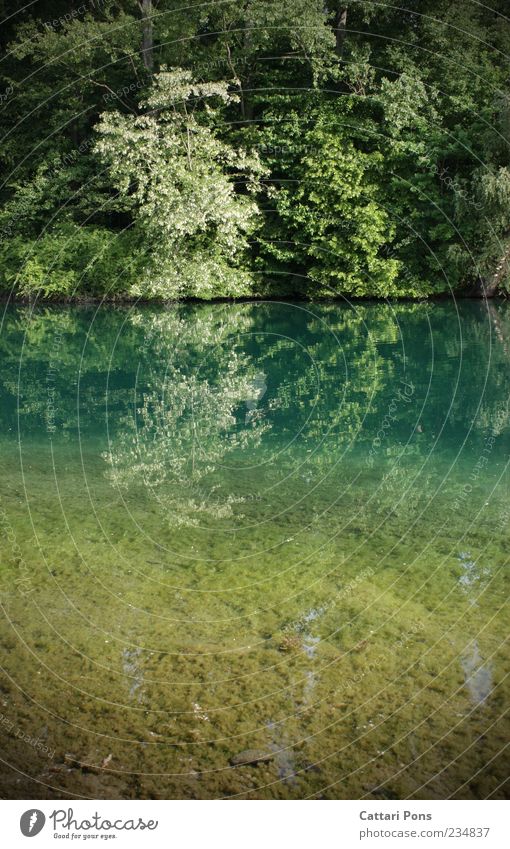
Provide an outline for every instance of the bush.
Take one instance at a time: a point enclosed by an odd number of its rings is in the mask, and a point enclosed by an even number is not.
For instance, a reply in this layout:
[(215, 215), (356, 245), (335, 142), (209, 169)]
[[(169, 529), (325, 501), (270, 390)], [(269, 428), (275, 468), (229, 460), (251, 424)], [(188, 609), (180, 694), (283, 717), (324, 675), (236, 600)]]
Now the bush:
[(137, 278), (137, 264), (139, 257), (133, 250), (131, 233), (125, 232), (120, 234), (103, 228), (81, 227), (71, 221), (43, 233), (39, 238), (30, 241), (18, 236), (7, 241), (0, 247), (0, 287), (5, 291), (15, 288), (19, 294), (26, 297), (39, 295), (48, 298), (67, 298), (85, 296), (113, 296), (127, 291)]

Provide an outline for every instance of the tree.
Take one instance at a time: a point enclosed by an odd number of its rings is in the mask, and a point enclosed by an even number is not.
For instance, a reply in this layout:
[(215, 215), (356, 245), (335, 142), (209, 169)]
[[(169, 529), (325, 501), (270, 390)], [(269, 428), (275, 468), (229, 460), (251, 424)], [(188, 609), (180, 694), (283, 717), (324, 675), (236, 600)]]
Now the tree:
[(278, 222), (274, 229), (268, 228), (263, 242), (264, 250), (285, 266), (291, 266), (301, 276), (310, 280), (313, 286), (305, 283), (306, 291), (331, 296), (341, 294), (389, 296), (397, 291), (396, 280), (399, 268), (398, 260), (384, 256), (381, 248), (392, 242), (395, 230), (378, 184), (385, 159), (380, 150), (370, 150), (363, 138), (363, 129), (355, 127), (354, 103), (345, 96), (335, 101), (320, 99), (305, 118), (297, 113), (289, 114), (279, 123), (275, 122), (267, 133), (268, 143), (272, 150), (286, 150), (286, 155), (278, 155), (277, 163), (282, 172), (278, 175), (276, 199)]
[(153, 21), (152, 19), (154, 7), (152, 0), (138, 0), (138, 4), (141, 12), (142, 20), (142, 55), (144, 66), (149, 73), (152, 73), (154, 68), (154, 61), (153, 52), (154, 48), (153, 29)]
[(220, 295), (244, 294), (249, 291), (250, 275), (242, 268), (242, 259), (247, 247), (246, 237), (255, 227), (258, 211), (253, 195), (262, 171), (258, 157), (234, 148), (218, 139), (211, 126), (217, 118), (220, 104), (228, 104), (237, 95), (230, 93), (228, 83), (195, 83), (189, 71), (175, 69), (157, 74), (150, 92), (144, 104), (148, 111), (140, 116), (124, 115), (119, 112), (105, 113), (97, 127), (98, 137), (96, 151), (107, 168), (116, 195), (111, 207), (129, 214), (135, 241), (146, 257), (145, 274), (131, 294), (162, 297), (194, 296), (208, 298)]
[[(1, 144), (0, 220), (2, 284), (24, 294), (125, 294), (164, 297), (292, 293), (319, 295), (347, 292), (367, 296), (415, 296), (454, 290), (484, 294), (510, 290), (510, 96), (505, 58), (510, 52), (510, 28), (504, 0), (494, 0), (491, 6), (460, 0), (408, 0), (404, 7), (363, 0), (242, 0), (184, 6), (177, 0), (106, 0), (85, 4), (43, 0), (18, 10), (12, 0), (3, 0), (5, 20), (1, 38), (6, 53), (0, 67), (0, 108), (5, 129)], [(99, 269), (111, 268), (109, 286), (101, 283)], [(122, 275), (121, 250), (133, 276)]]

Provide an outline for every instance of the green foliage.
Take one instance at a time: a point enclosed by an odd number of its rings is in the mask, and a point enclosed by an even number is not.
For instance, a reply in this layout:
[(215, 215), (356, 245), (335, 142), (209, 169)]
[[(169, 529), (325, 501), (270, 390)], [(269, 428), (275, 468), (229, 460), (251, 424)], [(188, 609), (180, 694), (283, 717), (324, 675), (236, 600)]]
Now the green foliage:
[(47, 297), (117, 294), (151, 298), (205, 298), (298, 293), (308, 297), (344, 294), (372, 297), (421, 296), (483, 284), (508, 292), (510, 253), (510, 93), (505, 58), (510, 51), (510, 27), (502, 0), (492, 3), (493, 10), (461, 0), (408, 0), (404, 8), (352, 0), (298, 0), (290, 7), (284, 0), (212, 3), (185, 8), (176, 0), (158, 0), (149, 27), (136, 0), (107, 0), (74, 8), (60, 0), (40, 0), (15, 15), (8, 3), (2, 35), (5, 54), (0, 73), (0, 107), (5, 130), (0, 149), (3, 178), (0, 190), (1, 286), (25, 295), (37, 292)]
[(399, 268), (398, 260), (382, 256), (382, 247), (393, 242), (394, 228), (384, 205), (377, 181), (385, 160), (381, 152), (363, 150), (359, 131), (351, 129), (353, 102), (344, 97), (332, 103), (324, 103), (308, 117), (306, 130), (296, 114), (292, 123), (276, 122), (269, 136), (277, 145), (290, 136), (292, 153), (284, 163), (276, 203), (282, 235), (275, 240), (267, 239), (265, 244), (268, 251), (283, 263), (297, 263), (297, 270), (316, 284), (315, 291), (329, 296), (339, 294), (388, 296), (397, 293), (395, 282)]
[(114, 297), (125, 292), (128, 281), (136, 279), (138, 257), (131, 242), (129, 233), (118, 234), (110, 230), (81, 226), (68, 222), (42, 234), (36, 241), (28, 242), (19, 235), (3, 243), (0, 252), (0, 264), (4, 268), (3, 289), (9, 292), (12, 288), (24, 297), (42, 296), (47, 298)]
[[(249, 292), (249, 277), (239, 264), (247, 246), (246, 235), (253, 230), (258, 210), (251, 196), (258, 187), (257, 175), (263, 171), (257, 156), (248, 156), (244, 150), (234, 148), (218, 139), (211, 128), (218, 106), (201, 104), (211, 101), (232, 102), (227, 83), (195, 84), (189, 71), (174, 70), (158, 74), (145, 104), (152, 111), (137, 117), (106, 112), (97, 128), (99, 139), (95, 148), (107, 168), (120, 208), (132, 216), (134, 237), (145, 249), (148, 260), (144, 273), (132, 289), (132, 294), (154, 297), (171, 298), (186, 296), (209, 298), (228, 294), (241, 295)], [(236, 181), (240, 181), (245, 189), (244, 195), (236, 190)]]

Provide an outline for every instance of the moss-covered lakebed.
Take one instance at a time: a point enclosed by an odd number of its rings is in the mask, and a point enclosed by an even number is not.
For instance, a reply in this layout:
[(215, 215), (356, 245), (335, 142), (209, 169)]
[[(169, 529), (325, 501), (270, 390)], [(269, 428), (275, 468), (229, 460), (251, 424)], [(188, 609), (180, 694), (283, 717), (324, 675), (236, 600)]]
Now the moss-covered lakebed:
[(178, 798), (500, 798), (506, 795), (507, 698), (508, 494), (508, 309), (478, 304), (311, 306), (272, 303), (154, 308), (8, 309), (1, 328), (2, 476), (0, 481), (2, 652), (0, 723), (3, 742), (2, 792), (5, 797)]

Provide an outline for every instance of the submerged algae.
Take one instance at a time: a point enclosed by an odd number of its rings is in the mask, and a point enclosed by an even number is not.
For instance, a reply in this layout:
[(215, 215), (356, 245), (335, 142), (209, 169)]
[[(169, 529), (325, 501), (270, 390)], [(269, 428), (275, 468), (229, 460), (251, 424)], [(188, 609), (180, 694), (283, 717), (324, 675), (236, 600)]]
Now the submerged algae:
[[(19, 309), (9, 315), (3, 337), (1, 502), (10, 530), (2, 539), (2, 712), (27, 734), (44, 739), (56, 755), (51, 762), (19, 740), (6, 736), (2, 791), (6, 797), (177, 798), (392, 798), (501, 797), (505, 795), (504, 746), (508, 740), (504, 602), (508, 595), (507, 489), (508, 433), (503, 415), (510, 388), (505, 350), (494, 343), (481, 306), (462, 306), (457, 349), (451, 331), (454, 306), (430, 309), (379, 306), (347, 309), (276, 304), (176, 309), (176, 315), (134, 310), (106, 315), (62, 310), (61, 372), (55, 377), (54, 430), (46, 428), (45, 368), (60, 313), (34, 314), (33, 325)], [(393, 420), (367, 461), (399, 381), (413, 387), (412, 402), (391, 410)], [(251, 770), (232, 769), (230, 761), (246, 749), (274, 755)], [(399, 331), (389, 347), (383, 329), (397, 314)], [(478, 340), (464, 360), (459, 356), (464, 336)], [(488, 432), (495, 438), (486, 461), (479, 465)]]

